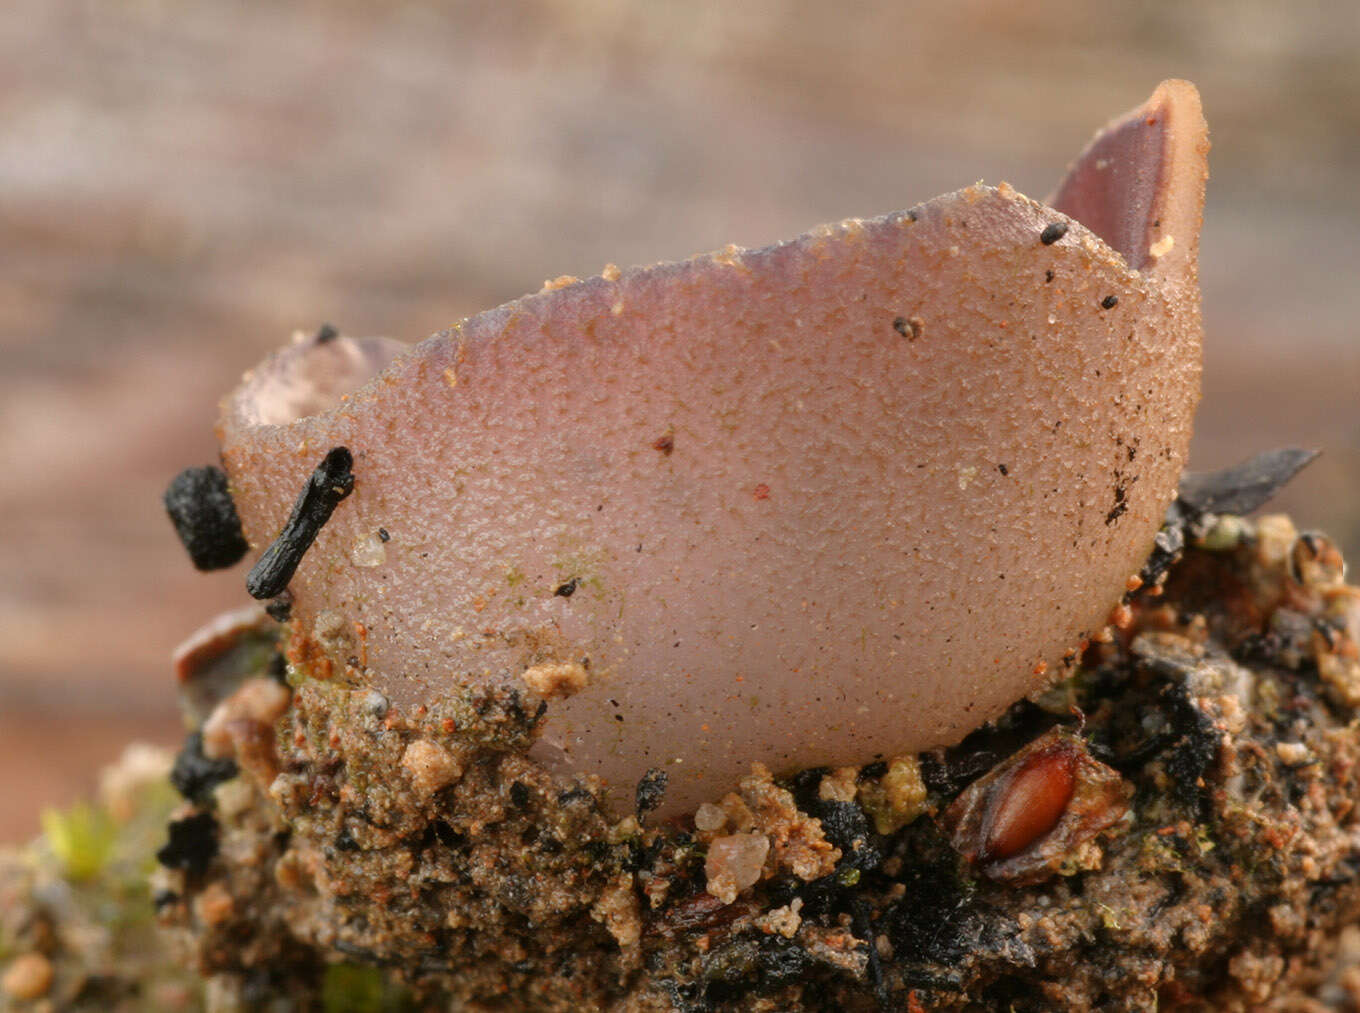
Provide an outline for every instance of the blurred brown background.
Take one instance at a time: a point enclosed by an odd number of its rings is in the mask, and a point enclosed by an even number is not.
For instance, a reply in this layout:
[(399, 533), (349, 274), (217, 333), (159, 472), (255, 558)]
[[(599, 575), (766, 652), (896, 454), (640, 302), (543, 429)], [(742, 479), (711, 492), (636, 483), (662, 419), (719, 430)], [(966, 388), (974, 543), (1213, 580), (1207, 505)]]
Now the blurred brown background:
[(332, 320), (346, 331), (416, 339), (563, 274), (685, 256), (730, 242), (757, 247), (824, 221), (897, 209), (984, 177), (1042, 198), (1097, 125), (1142, 100), (1163, 76), (1186, 76), (1200, 85), (1215, 140), (1202, 266), (1207, 328), (1206, 390), (1192, 464), (1207, 469), (1282, 443), (1324, 447), (1326, 454), (1280, 500), (1302, 523), (1331, 530), (1360, 558), (1360, 286), (1355, 278), (1360, 230), (1360, 6), (1341, 3), (954, 0), (950, 3), (555, 0), (450, 4), (372, 0), (288, 5), (268, 0), (6, 0), (0, 7), (0, 807), (0, 842), (34, 833), (39, 805), (72, 800), (133, 735), (173, 744), (180, 736), (167, 657), (175, 642), (216, 611), (244, 601), (243, 573), (195, 574), (162, 515), (158, 495), (179, 467), (213, 461), (215, 402), (246, 368), (295, 330)]

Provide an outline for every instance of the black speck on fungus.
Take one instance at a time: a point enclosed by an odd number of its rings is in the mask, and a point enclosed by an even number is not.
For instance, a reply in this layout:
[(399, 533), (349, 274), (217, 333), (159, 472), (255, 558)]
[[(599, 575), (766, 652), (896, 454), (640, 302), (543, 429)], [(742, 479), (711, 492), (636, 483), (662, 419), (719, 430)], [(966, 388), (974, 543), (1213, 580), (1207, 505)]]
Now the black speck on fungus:
[(920, 337), (924, 325), (922, 320), (918, 317), (907, 317), (899, 316), (893, 319), (892, 326), (898, 334), (910, 340), (914, 340)]
[(1068, 225), (1064, 222), (1054, 222), (1047, 225), (1040, 234), (1040, 241), (1045, 245), (1051, 245), (1055, 243), (1066, 235), (1068, 231)]

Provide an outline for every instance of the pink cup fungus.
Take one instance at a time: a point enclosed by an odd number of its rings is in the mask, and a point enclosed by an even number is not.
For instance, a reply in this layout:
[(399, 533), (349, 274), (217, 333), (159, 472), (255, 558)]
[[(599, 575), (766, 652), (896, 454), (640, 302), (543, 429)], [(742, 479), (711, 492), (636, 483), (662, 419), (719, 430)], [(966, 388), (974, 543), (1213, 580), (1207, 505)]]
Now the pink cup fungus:
[(1070, 169), (1050, 207), (1001, 186), (973, 186), (901, 213), (826, 226), (765, 250), (739, 249), (557, 285), (464, 321), (416, 346), (335, 337), (293, 344), (253, 371), (223, 405), (222, 453), (245, 532), (256, 555), (275, 538), (318, 460), (339, 445), (352, 452), (354, 485), (302, 560), (289, 586), (295, 628), (334, 645), (336, 665), (406, 709), (473, 683), (519, 688), (549, 701), (534, 756), (565, 775), (599, 775), (620, 812), (649, 768), (669, 775), (662, 817), (722, 794), (758, 761), (777, 769), (863, 762), (949, 744), (1061, 674), (1079, 642), (1097, 632), (1149, 550), (1185, 462), (1199, 387), (1201, 330), (1196, 262), (1208, 143), (1195, 88), (1170, 80), (1143, 106), (1106, 127)]

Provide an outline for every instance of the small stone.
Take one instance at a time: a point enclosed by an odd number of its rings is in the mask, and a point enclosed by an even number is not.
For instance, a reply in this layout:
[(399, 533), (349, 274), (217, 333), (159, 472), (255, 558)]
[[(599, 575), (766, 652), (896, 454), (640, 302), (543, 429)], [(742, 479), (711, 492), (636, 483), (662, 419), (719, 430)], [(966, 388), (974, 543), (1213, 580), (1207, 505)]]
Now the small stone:
[(1258, 519), (1256, 523), (1257, 542), (1256, 547), (1257, 562), (1268, 571), (1285, 572), (1292, 553), (1293, 545), (1297, 538), (1297, 531), (1291, 519), (1283, 515), (1267, 515)]
[(578, 662), (556, 662), (536, 665), (527, 669), (521, 674), (526, 686), (545, 699), (569, 697), (587, 686), (589, 676), (584, 666)]
[(642, 932), (642, 921), (632, 875), (624, 872), (605, 888), (592, 908), (591, 915), (594, 920), (602, 923), (621, 948), (633, 946), (640, 940)]
[(786, 939), (793, 939), (801, 926), (801, 917), (800, 912), (803, 902), (801, 898), (796, 898), (788, 905), (774, 909), (754, 919), (755, 926), (766, 934), (777, 934)]
[(235, 912), (234, 900), (226, 888), (219, 882), (213, 882), (203, 889), (193, 903), (198, 918), (203, 925), (211, 927), (222, 924), (231, 918)]
[(390, 706), (390, 702), (386, 696), (377, 690), (370, 689), (361, 696), (361, 704), (367, 713), (376, 718), (381, 718), (386, 715)]
[(695, 812), (694, 821), (696, 830), (703, 832), (714, 832), (722, 829), (726, 823), (727, 816), (722, 807), (706, 802), (701, 804)]
[(422, 739), (411, 742), (406, 748), (401, 761), (402, 767), (408, 772), (413, 786), (421, 795), (429, 796), (461, 778), (463, 772), (461, 764), (445, 749), (433, 741)]
[(821, 801), (852, 802), (856, 800), (858, 768), (852, 767), (840, 767), (823, 776), (819, 783), (818, 797)]
[(1277, 755), (1282, 762), (1290, 766), (1296, 766), (1304, 764), (1311, 759), (1311, 753), (1307, 746), (1300, 742), (1278, 742), (1275, 747)]
[(263, 726), (270, 728), (286, 710), (291, 700), (291, 691), (285, 686), (270, 678), (254, 678), (246, 681), (229, 697), (218, 704), (203, 726), (202, 735), (202, 752), (210, 761), (232, 758), (237, 753), (237, 745), (244, 732), (256, 730)]
[(256, 791), (246, 779), (237, 778), (218, 785), (212, 792), (212, 802), (220, 818), (225, 822), (231, 822), (245, 816), (256, 805), (257, 799)]
[(383, 540), (378, 531), (360, 534), (354, 541), (350, 550), (350, 560), (356, 567), (371, 568), (383, 565), (386, 561), (386, 548)]
[(726, 904), (732, 903), (740, 892), (754, 885), (759, 881), (771, 844), (764, 834), (731, 834), (714, 839), (709, 846), (705, 869), (707, 880), (706, 888), (708, 893)]
[(15, 958), (0, 981), (5, 994), (14, 1000), (23, 1001), (37, 999), (47, 994), (53, 981), (53, 969), (49, 960), (39, 953), (28, 953)]
[(323, 643), (327, 640), (332, 640), (344, 635), (344, 616), (332, 609), (326, 609), (326, 611), (317, 613), (317, 619), (311, 625), (311, 634)]

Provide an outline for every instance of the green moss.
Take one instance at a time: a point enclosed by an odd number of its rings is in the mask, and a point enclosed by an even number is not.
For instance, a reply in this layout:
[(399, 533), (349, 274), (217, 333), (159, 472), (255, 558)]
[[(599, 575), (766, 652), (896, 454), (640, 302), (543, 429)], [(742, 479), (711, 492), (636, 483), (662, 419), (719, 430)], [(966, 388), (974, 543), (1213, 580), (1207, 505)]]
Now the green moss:
[(327, 967), (322, 985), (322, 1008), (325, 1013), (400, 1013), (416, 1009), (414, 1002), (406, 991), (392, 981), (377, 968), (338, 964)]
[(45, 809), (41, 814), (41, 824), (48, 844), (61, 864), (66, 876), (77, 881), (92, 880), (103, 872), (112, 857), (117, 840), (117, 827), (105, 809), (79, 801), (67, 810)]

